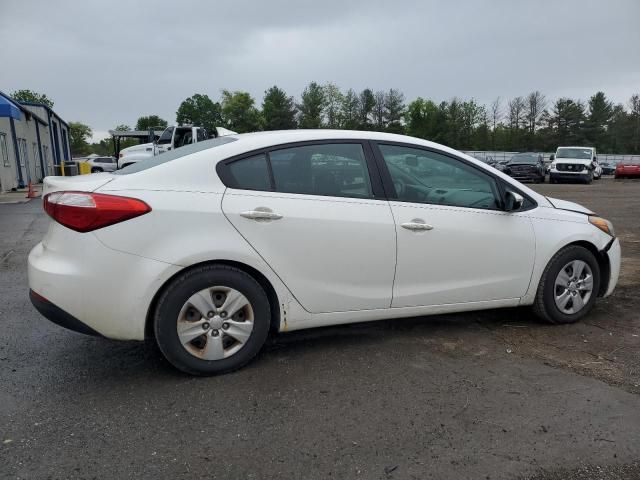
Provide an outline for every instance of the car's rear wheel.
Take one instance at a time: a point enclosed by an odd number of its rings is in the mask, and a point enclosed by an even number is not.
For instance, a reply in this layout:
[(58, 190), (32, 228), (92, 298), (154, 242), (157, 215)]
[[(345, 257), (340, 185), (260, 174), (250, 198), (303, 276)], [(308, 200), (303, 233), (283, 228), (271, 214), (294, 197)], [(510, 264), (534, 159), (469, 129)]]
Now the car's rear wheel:
[(573, 245), (565, 248), (560, 251), (551, 259), (542, 276), (538, 289), (533, 307), (536, 314), (543, 319), (553, 324), (573, 323), (577, 321), (589, 312), (594, 305), (600, 284), (600, 270), (597, 260), (589, 250), (581, 246)]
[(230, 372), (244, 366), (259, 352), (267, 337), (270, 320), (270, 305), (266, 294), (258, 282), (245, 272), (234, 267), (219, 265), (209, 265), (188, 271), (176, 278), (163, 292), (157, 304), (154, 321), (155, 336), (160, 349), (171, 364), (184, 372), (195, 375), (210, 375)]

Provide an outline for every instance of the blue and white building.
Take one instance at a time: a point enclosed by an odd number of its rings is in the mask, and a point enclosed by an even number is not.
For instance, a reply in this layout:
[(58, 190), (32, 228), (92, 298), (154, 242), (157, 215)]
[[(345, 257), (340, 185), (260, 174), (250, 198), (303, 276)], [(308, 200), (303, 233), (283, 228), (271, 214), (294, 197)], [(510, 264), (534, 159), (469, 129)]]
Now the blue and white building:
[(54, 165), (58, 165), (71, 159), (68, 124), (57, 115), (51, 108), (42, 104), (16, 101), (0, 91), (0, 192), (12, 190), (25, 187), (29, 182), (40, 183), (45, 176), (54, 174)]

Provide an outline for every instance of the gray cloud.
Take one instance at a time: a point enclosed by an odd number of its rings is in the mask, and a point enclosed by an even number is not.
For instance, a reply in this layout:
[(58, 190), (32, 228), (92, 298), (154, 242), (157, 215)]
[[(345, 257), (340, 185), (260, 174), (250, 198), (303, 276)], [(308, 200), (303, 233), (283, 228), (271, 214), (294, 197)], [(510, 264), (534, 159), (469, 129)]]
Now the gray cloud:
[(335, 82), (342, 88), (401, 89), (409, 100), (421, 95), (438, 101), (458, 96), (488, 103), (498, 96), (506, 98), (539, 89), (550, 98), (562, 96), (586, 97), (601, 89), (616, 101), (623, 102), (640, 89), (640, 32), (636, 25), (640, 12), (638, 0), (490, 1), (294, 1), (183, 1), (177, 2), (89, 1), (3, 0), (0, 10), (0, 89), (8, 92), (26, 87), (46, 93), (56, 101), (55, 109), (67, 120), (81, 120), (97, 131), (104, 131), (119, 123), (133, 124), (139, 115), (156, 113), (172, 122), (180, 101), (198, 91), (217, 99), (222, 88), (247, 90), (260, 100), (265, 89), (275, 83), (297, 97), (310, 80)]

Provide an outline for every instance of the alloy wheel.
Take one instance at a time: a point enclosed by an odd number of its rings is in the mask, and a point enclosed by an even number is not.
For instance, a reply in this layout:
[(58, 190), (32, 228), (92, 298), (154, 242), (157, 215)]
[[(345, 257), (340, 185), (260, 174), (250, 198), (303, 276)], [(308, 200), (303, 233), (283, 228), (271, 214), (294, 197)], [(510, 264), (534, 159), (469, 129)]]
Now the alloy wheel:
[(565, 314), (575, 314), (582, 310), (589, 301), (593, 292), (593, 274), (588, 264), (581, 260), (573, 260), (565, 265), (559, 272), (555, 281), (555, 304), (560, 311)]

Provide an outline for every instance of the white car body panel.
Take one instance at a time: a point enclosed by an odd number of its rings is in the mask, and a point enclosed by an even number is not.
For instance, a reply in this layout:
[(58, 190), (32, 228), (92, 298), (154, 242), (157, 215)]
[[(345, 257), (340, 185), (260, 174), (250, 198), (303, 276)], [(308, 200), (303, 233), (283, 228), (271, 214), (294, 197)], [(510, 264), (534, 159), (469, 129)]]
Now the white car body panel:
[[(392, 291), (396, 259), (394, 222), (388, 201), (235, 190), (229, 189), (224, 196), (222, 208), (228, 219), (279, 276), (306, 310), (319, 313), (387, 308), (391, 305)], [(278, 220), (258, 221), (242, 217), (241, 213), (266, 207), (284, 217)]]
[[(278, 298), (281, 331), (380, 319), (532, 304), (544, 268), (558, 250), (571, 242), (588, 242), (601, 252), (606, 248), (612, 267), (607, 295), (614, 289), (619, 273), (620, 243), (589, 223), (576, 204), (554, 200), (558, 209), (545, 197), (478, 160), (432, 142), (396, 135), (371, 132), (319, 130), (301, 130), (237, 135), (237, 140), (127, 175), (99, 174), (74, 177), (46, 177), (43, 194), (61, 190), (88, 191), (139, 198), (153, 208), (148, 214), (88, 233), (77, 233), (52, 221), (45, 239), (32, 250), (29, 259), (29, 287), (106, 337), (122, 339), (143, 339), (148, 311), (157, 292), (172, 276), (188, 267), (210, 261), (238, 262), (260, 272), (273, 287)], [(464, 158), (526, 194), (539, 205), (531, 210), (512, 213), (408, 203), (226, 189), (215, 170), (217, 162), (253, 150), (291, 142), (329, 139), (355, 139), (405, 142), (437, 149)], [(261, 223), (241, 218), (238, 213), (261, 206), (276, 209), (283, 219)], [(435, 229), (421, 233), (406, 231), (398, 225), (416, 217), (418, 211)], [(507, 234), (516, 250), (500, 252), (493, 244)], [(469, 275), (446, 278), (448, 273), (464, 274), (463, 265), (469, 265)], [(330, 218), (332, 213), (346, 215), (344, 223)], [(440, 255), (429, 255), (431, 250), (451, 249)], [(328, 219), (332, 227), (320, 225)], [(437, 277), (445, 272), (444, 283)], [(273, 248), (280, 242), (284, 250)]]
[(30, 288), (51, 301), (63, 310), (77, 318), (97, 332), (107, 337), (117, 339), (142, 340), (148, 308), (154, 296), (163, 283), (180, 270), (178, 266), (125, 253), (106, 248), (93, 233), (79, 235), (75, 232), (52, 221), (46, 236), (29, 254), (28, 269)]
[(393, 307), (403, 307), (437, 305), (519, 298), (527, 292), (535, 258), (536, 246), (531, 223), (526, 212), (512, 214), (500, 211), (465, 208), (451, 206), (396, 202), (391, 202), (394, 216), (398, 224), (420, 220), (432, 226), (432, 231), (412, 231), (398, 227), (397, 267), (394, 289)]
[(588, 215), (593, 215), (594, 213), (589, 209), (579, 204), (573, 202), (555, 198), (547, 197), (547, 198), (552, 204), (555, 208), (565, 210), (581, 213)]

